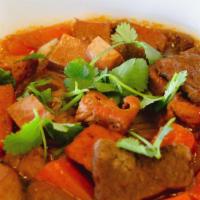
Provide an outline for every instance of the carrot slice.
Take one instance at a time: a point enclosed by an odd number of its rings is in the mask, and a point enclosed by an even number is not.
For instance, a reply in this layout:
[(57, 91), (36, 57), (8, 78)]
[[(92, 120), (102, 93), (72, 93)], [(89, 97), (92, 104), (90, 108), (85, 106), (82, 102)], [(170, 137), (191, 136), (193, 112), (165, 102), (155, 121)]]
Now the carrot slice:
[(189, 195), (186, 191), (185, 193), (183, 193), (174, 197), (168, 198), (164, 200), (191, 200), (191, 199)]
[(41, 46), (46, 43), (55, 38), (59, 38), (65, 33), (71, 34), (71, 27), (63, 22), (63, 24), (59, 24), (47, 27), (43, 27), (33, 30), (15, 34), (13, 35), (8, 36), (5, 40), (2, 41), (2, 45), (8, 52), (9, 53), (15, 55), (22, 55), (30, 53), (30, 51), (35, 50), (36, 50)]
[(93, 151), (94, 145), (98, 139), (107, 139), (114, 140), (114, 141), (122, 137), (121, 134), (114, 132), (108, 130), (98, 125), (93, 124), (93, 125), (90, 126), (82, 131), (74, 140), (71, 144), (66, 147), (65, 151), (68, 156), (72, 159), (80, 164), (84, 165), (84, 167), (90, 171), (92, 171), (92, 165)]
[(4, 139), (6, 135), (8, 135), (12, 130), (12, 123), (11, 119), (8, 114), (7, 109), (10, 105), (14, 103), (15, 99), (15, 96), (13, 86), (10, 84), (6, 84), (8, 85), (1, 85), (0, 88), (0, 140)]
[(92, 184), (88, 181), (88, 179), (81, 174), (79, 170), (75, 167), (71, 161), (64, 159), (66, 158), (61, 158), (61, 159), (49, 162), (38, 174), (35, 179), (42, 181), (46, 181), (58, 187), (59, 187), (65, 191), (78, 199), (85, 200), (92, 200), (93, 194), (93, 188)]
[(186, 128), (178, 124), (174, 123), (173, 125), (173, 129), (164, 139), (162, 145), (163, 146), (174, 144), (183, 144), (190, 148), (192, 150), (195, 144), (195, 139), (193, 134)]

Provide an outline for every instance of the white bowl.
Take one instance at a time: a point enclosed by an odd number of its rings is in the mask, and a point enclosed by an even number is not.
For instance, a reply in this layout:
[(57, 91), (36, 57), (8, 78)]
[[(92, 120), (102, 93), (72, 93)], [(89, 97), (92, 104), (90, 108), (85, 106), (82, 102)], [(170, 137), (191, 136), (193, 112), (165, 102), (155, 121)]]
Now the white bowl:
[(75, 17), (85, 17), (93, 15), (107, 15), (115, 17), (134, 17), (140, 19), (146, 19), (152, 21), (159, 22), (172, 25), (182, 29), (187, 32), (191, 33), (200, 34), (200, 25), (199, 21), (200, 17), (200, 0), (0, 0), (0, 38), (18, 29), (33, 25), (44, 25), (63, 21), (64, 20)]

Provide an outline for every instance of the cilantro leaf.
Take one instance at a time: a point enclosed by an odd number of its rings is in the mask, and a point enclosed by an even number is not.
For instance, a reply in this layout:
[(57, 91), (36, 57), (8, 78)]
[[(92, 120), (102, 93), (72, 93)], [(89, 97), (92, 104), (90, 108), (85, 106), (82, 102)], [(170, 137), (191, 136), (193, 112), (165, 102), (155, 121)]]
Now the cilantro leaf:
[(143, 98), (141, 102), (140, 101), (141, 108), (143, 108), (147, 107), (147, 106), (152, 104), (158, 102), (162, 101), (163, 97), (164, 96), (156, 96), (145, 94), (141, 96), (143, 97)]
[(41, 102), (45, 105), (48, 105), (52, 100), (52, 89), (50, 88), (44, 89), (46, 90), (41, 91), (38, 89), (36, 88), (41, 87), (47, 85), (51, 82), (51, 79), (41, 79), (34, 82), (31, 82), (26, 88), (24, 94), (21, 96), (27, 96), (31, 94), (33, 94), (37, 97), (38, 97)]
[(157, 110), (160, 110), (161, 109), (171, 101), (177, 92), (180, 87), (184, 84), (187, 78), (188, 73), (187, 72), (186, 70), (179, 72), (174, 74), (172, 78), (167, 85), (162, 101), (161, 100), (157, 106)]
[(134, 44), (138, 47), (142, 47), (144, 50), (147, 60), (148, 60), (149, 64), (153, 64), (154, 63), (162, 57), (161, 53), (154, 48), (150, 45), (145, 42), (135, 41)]
[(70, 143), (78, 133), (84, 129), (80, 123), (76, 123), (72, 124), (73, 123), (57, 123), (50, 121), (46, 123), (45, 128), (45, 129), (49, 135), (54, 141), (57, 145), (62, 146)]
[(20, 60), (19, 61), (35, 60), (40, 59), (44, 59), (47, 57), (43, 54), (39, 53), (32, 53), (24, 57)]
[(65, 86), (67, 86), (71, 91), (75, 89), (75, 82), (77, 82), (79, 89), (82, 89), (91, 87), (93, 84), (94, 78), (97, 72), (96, 73), (96, 69), (84, 60), (80, 58), (73, 60), (71, 62), (70, 61), (66, 67), (65, 66), (64, 72), (67, 77), (67, 78), (65, 81)]
[(23, 125), (21, 129), (15, 133), (12, 133), (7, 136), (4, 141), (4, 150), (8, 153), (15, 155), (25, 154), (26, 153), (30, 151), (34, 148), (40, 146), (43, 142), (44, 152), (44, 156), (46, 159), (47, 155), (47, 144), (45, 136), (44, 130), (46, 130), (50, 137), (56, 141), (58, 145), (63, 145), (67, 144), (73, 140), (73, 139), (83, 128), (80, 123), (70, 124), (72, 123), (55, 123), (48, 119), (44, 119), (39, 116), (37, 112), (34, 111), (35, 115), (34, 119), (31, 121)]
[(9, 84), (15, 85), (16, 83), (16, 82), (12, 75), (10, 71), (7, 71), (2, 68), (0, 68), (0, 85)]
[(139, 154), (144, 155), (148, 157), (152, 158), (154, 153), (151, 150), (151, 148), (144, 145), (137, 139), (131, 138), (133, 137), (130, 137), (122, 139), (121, 140), (117, 142), (117, 147), (122, 148), (129, 151)]
[(129, 43), (133, 43), (136, 38), (137, 38), (137, 34), (134, 28), (132, 28), (130, 24), (125, 22), (120, 24), (119, 24), (116, 29), (116, 31), (111, 37), (113, 43), (115, 44), (120, 43), (124, 43), (128, 44)]
[(42, 137), (41, 133), (42, 119), (38, 116), (40, 115), (36, 114), (34, 119), (31, 121), (23, 125), (21, 129), (18, 132), (9, 134), (5, 139), (4, 142), (4, 150), (8, 153), (14, 154), (12, 155), (24, 154), (28, 152), (34, 148), (42, 144)]
[(116, 29), (116, 33), (115, 33), (111, 36), (112, 42), (114, 47), (118, 46), (122, 44), (132, 44), (139, 48), (143, 48), (147, 59), (149, 63), (149, 64), (153, 64), (156, 61), (162, 57), (160, 52), (158, 51), (150, 45), (145, 42), (135, 40), (137, 39), (137, 34), (134, 28), (128, 23), (122, 23), (118, 25)]
[(100, 92), (104, 93), (108, 92), (112, 92), (116, 91), (116, 87), (111, 83), (106, 83), (102, 82), (98, 81), (100, 82), (94, 82), (94, 85), (95, 89), (99, 91)]
[(153, 146), (155, 149), (155, 156), (157, 159), (161, 158), (160, 147), (163, 140), (166, 135), (171, 131), (172, 131), (173, 128), (172, 127), (173, 122), (174, 124), (175, 118), (171, 118), (164, 126), (160, 128), (158, 135), (156, 138), (155, 142), (154, 140)]
[(160, 159), (161, 158), (161, 154), (160, 147), (162, 142), (164, 138), (172, 129), (172, 125), (175, 120), (175, 118), (172, 118), (167, 122), (165, 126), (161, 127), (158, 135), (154, 143), (152, 144), (144, 138), (137, 134), (133, 132), (130, 132), (133, 137), (124, 138), (118, 141), (116, 145), (117, 145), (117, 147), (139, 154), (152, 158)]
[(123, 83), (141, 92), (147, 89), (148, 85), (148, 67), (146, 61), (143, 59), (130, 59), (125, 62), (118, 67), (114, 68), (111, 72), (111, 74), (113, 74), (119, 78)]

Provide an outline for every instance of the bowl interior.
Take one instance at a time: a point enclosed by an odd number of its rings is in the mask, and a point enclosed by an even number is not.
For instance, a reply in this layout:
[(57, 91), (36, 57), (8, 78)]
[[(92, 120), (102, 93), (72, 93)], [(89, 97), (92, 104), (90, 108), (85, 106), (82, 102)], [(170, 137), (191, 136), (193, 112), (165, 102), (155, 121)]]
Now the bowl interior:
[(159, 22), (175, 26), (185, 31), (191, 33), (200, 34), (200, 27), (199, 23), (200, 15), (199, 9), (200, 5), (200, 1), (196, 0), (180, 0), (182, 1), (167, 0), (108, 0), (55, 0), (0, 0), (0, 38), (18, 29), (26, 27), (26, 26), (51, 24), (75, 17), (85, 17), (95, 15), (106, 15), (114, 17), (133, 17), (139, 19), (147, 19), (151, 21)]

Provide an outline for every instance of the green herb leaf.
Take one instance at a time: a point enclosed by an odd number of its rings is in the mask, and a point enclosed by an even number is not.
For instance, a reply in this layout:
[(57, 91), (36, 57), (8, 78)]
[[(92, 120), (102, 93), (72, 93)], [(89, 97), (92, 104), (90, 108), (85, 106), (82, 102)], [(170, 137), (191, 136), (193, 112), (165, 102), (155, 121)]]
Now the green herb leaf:
[(117, 147), (133, 152), (139, 154), (144, 155), (148, 157), (152, 158), (154, 153), (152, 151), (151, 153), (151, 148), (149, 148), (142, 144), (139, 140), (135, 139), (132, 137), (126, 137), (128, 138), (124, 138), (117, 142)]
[(65, 86), (67, 86), (71, 91), (75, 89), (75, 82), (77, 82), (79, 89), (82, 89), (91, 87), (93, 84), (94, 78), (97, 72), (96, 73), (96, 69), (84, 60), (80, 58), (81, 59), (76, 59), (68, 63), (68, 64), (65, 68), (64, 72), (67, 77), (67, 78), (65, 81)]
[(159, 110), (166, 106), (173, 98), (177, 92), (180, 87), (184, 84), (187, 78), (188, 73), (187, 73), (186, 69), (185, 71), (182, 71), (174, 74), (172, 78), (167, 85), (162, 101), (159, 102), (157, 106), (157, 110)]
[(142, 92), (148, 88), (148, 66), (145, 60), (143, 59), (130, 59), (125, 62), (118, 67), (114, 68), (110, 73), (116, 76), (125, 84), (137, 90)]
[(166, 126), (161, 127), (159, 131), (159, 133), (154, 143), (153, 142), (153, 146), (156, 150), (155, 152), (155, 156), (157, 159), (161, 158), (160, 147), (163, 140), (166, 135), (171, 131), (172, 131), (173, 128), (172, 127), (173, 122), (174, 124), (175, 118), (171, 118), (165, 125)]
[(35, 60), (40, 59), (44, 59), (47, 57), (43, 54), (39, 53), (32, 53), (24, 57), (20, 60), (19, 61)]
[(31, 94), (34, 94), (44, 105), (48, 105), (52, 100), (52, 89), (50, 88), (48, 88), (42, 91), (41, 91), (37, 88), (40, 87), (47, 85), (51, 82), (51, 79), (41, 79), (34, 82), (31, 82), (26, 88), (24, 94), (21, 96), (27, 96)]
[(118, 25), (116, 29), (116, 33), (115, 33), (111, 36), (114, 48), (115, 47), (124, 44), (132, 44), (139, 48), (143, 48), (147, 59), (149, 63), (149, 64), (153, 64), (156, 61), (162, 57), (161, 53), (154, 48), (150, 45), (145, 42), (138, 41), (136, 40), (137, 36), (137, 34), (134, 28), (128, 23), (122, 23)]
[(154, 63), (161, 58), (162, 58), (162, 57), (161, 53), (154, 48), (150, 45), (145, 42), (143, 42), (135, 41), (134, 44), (138, 47), (142, 47), (144, 49), (146, 57), (149, 63), (149, 64), (153, 64)]
[(82, 125), (79, 123), (73, 123), (75, 124), (69, 123), (55, 123), (51, 121), (50, 121), (46, 123), (45, 128), (50, 137), (52, 138), (57, 145), (62, 146), (70, 143), (78, 133), (80, 133), (83, 129)]
[(114, 33), (111, 37), (113, 43), (115, 44), (120, 43), (124, 43), (128, 44), (129, 43), (133, 43), (137, 37), (137, 34), (135, 30), (130, 24), (125, 22), (126, 23), (122, 23), (117, 26), (115, 34)]
[(42, 120), (37, 113), (36, 115), (35, 113), (35, 118), (31, 121), (23, 125), (22, 128), (18, 132), (9, 134), (5, 139), (4, 142), (4, 150), (8, 153), (10, 153), (14, 155), (24, 154), (28, 152), (34, 148), (37, 147), (42, 144), (42, 137), (41, 132)]
[(116, 88), (113, 84), (109, 83), (99, 82), (101, 81), (97, 82), (94, 82), (94, 85), (95, 89), (96, 89), (100, 92), (104, 93), (108, 92), (112, 92), (116, 91)]
[(158, 135), (154, 143), (152, 144), (144, 138), (137, 134), (133, 132), (130, 132), (133, 137), (124, 138), (118, 141), (117, 143), (117, 147), (133, 152), (139, 154), (152, 158), (154, 157), (155, 158), (159, 159), (161, 158), (161, 154), (160, 147), (162, 142), (164, 138), (172, 129), (172, 125), (175, 120), (175, 118), (173, 118), (169, 120), (164, 127), (161, 127)]
[(7, 71), (2, 68), (0, 68), (0, 85), (8, 84), (12, 84), (15, 85), (16, 83), (16, 82), (12, 75), (10, 71)]

